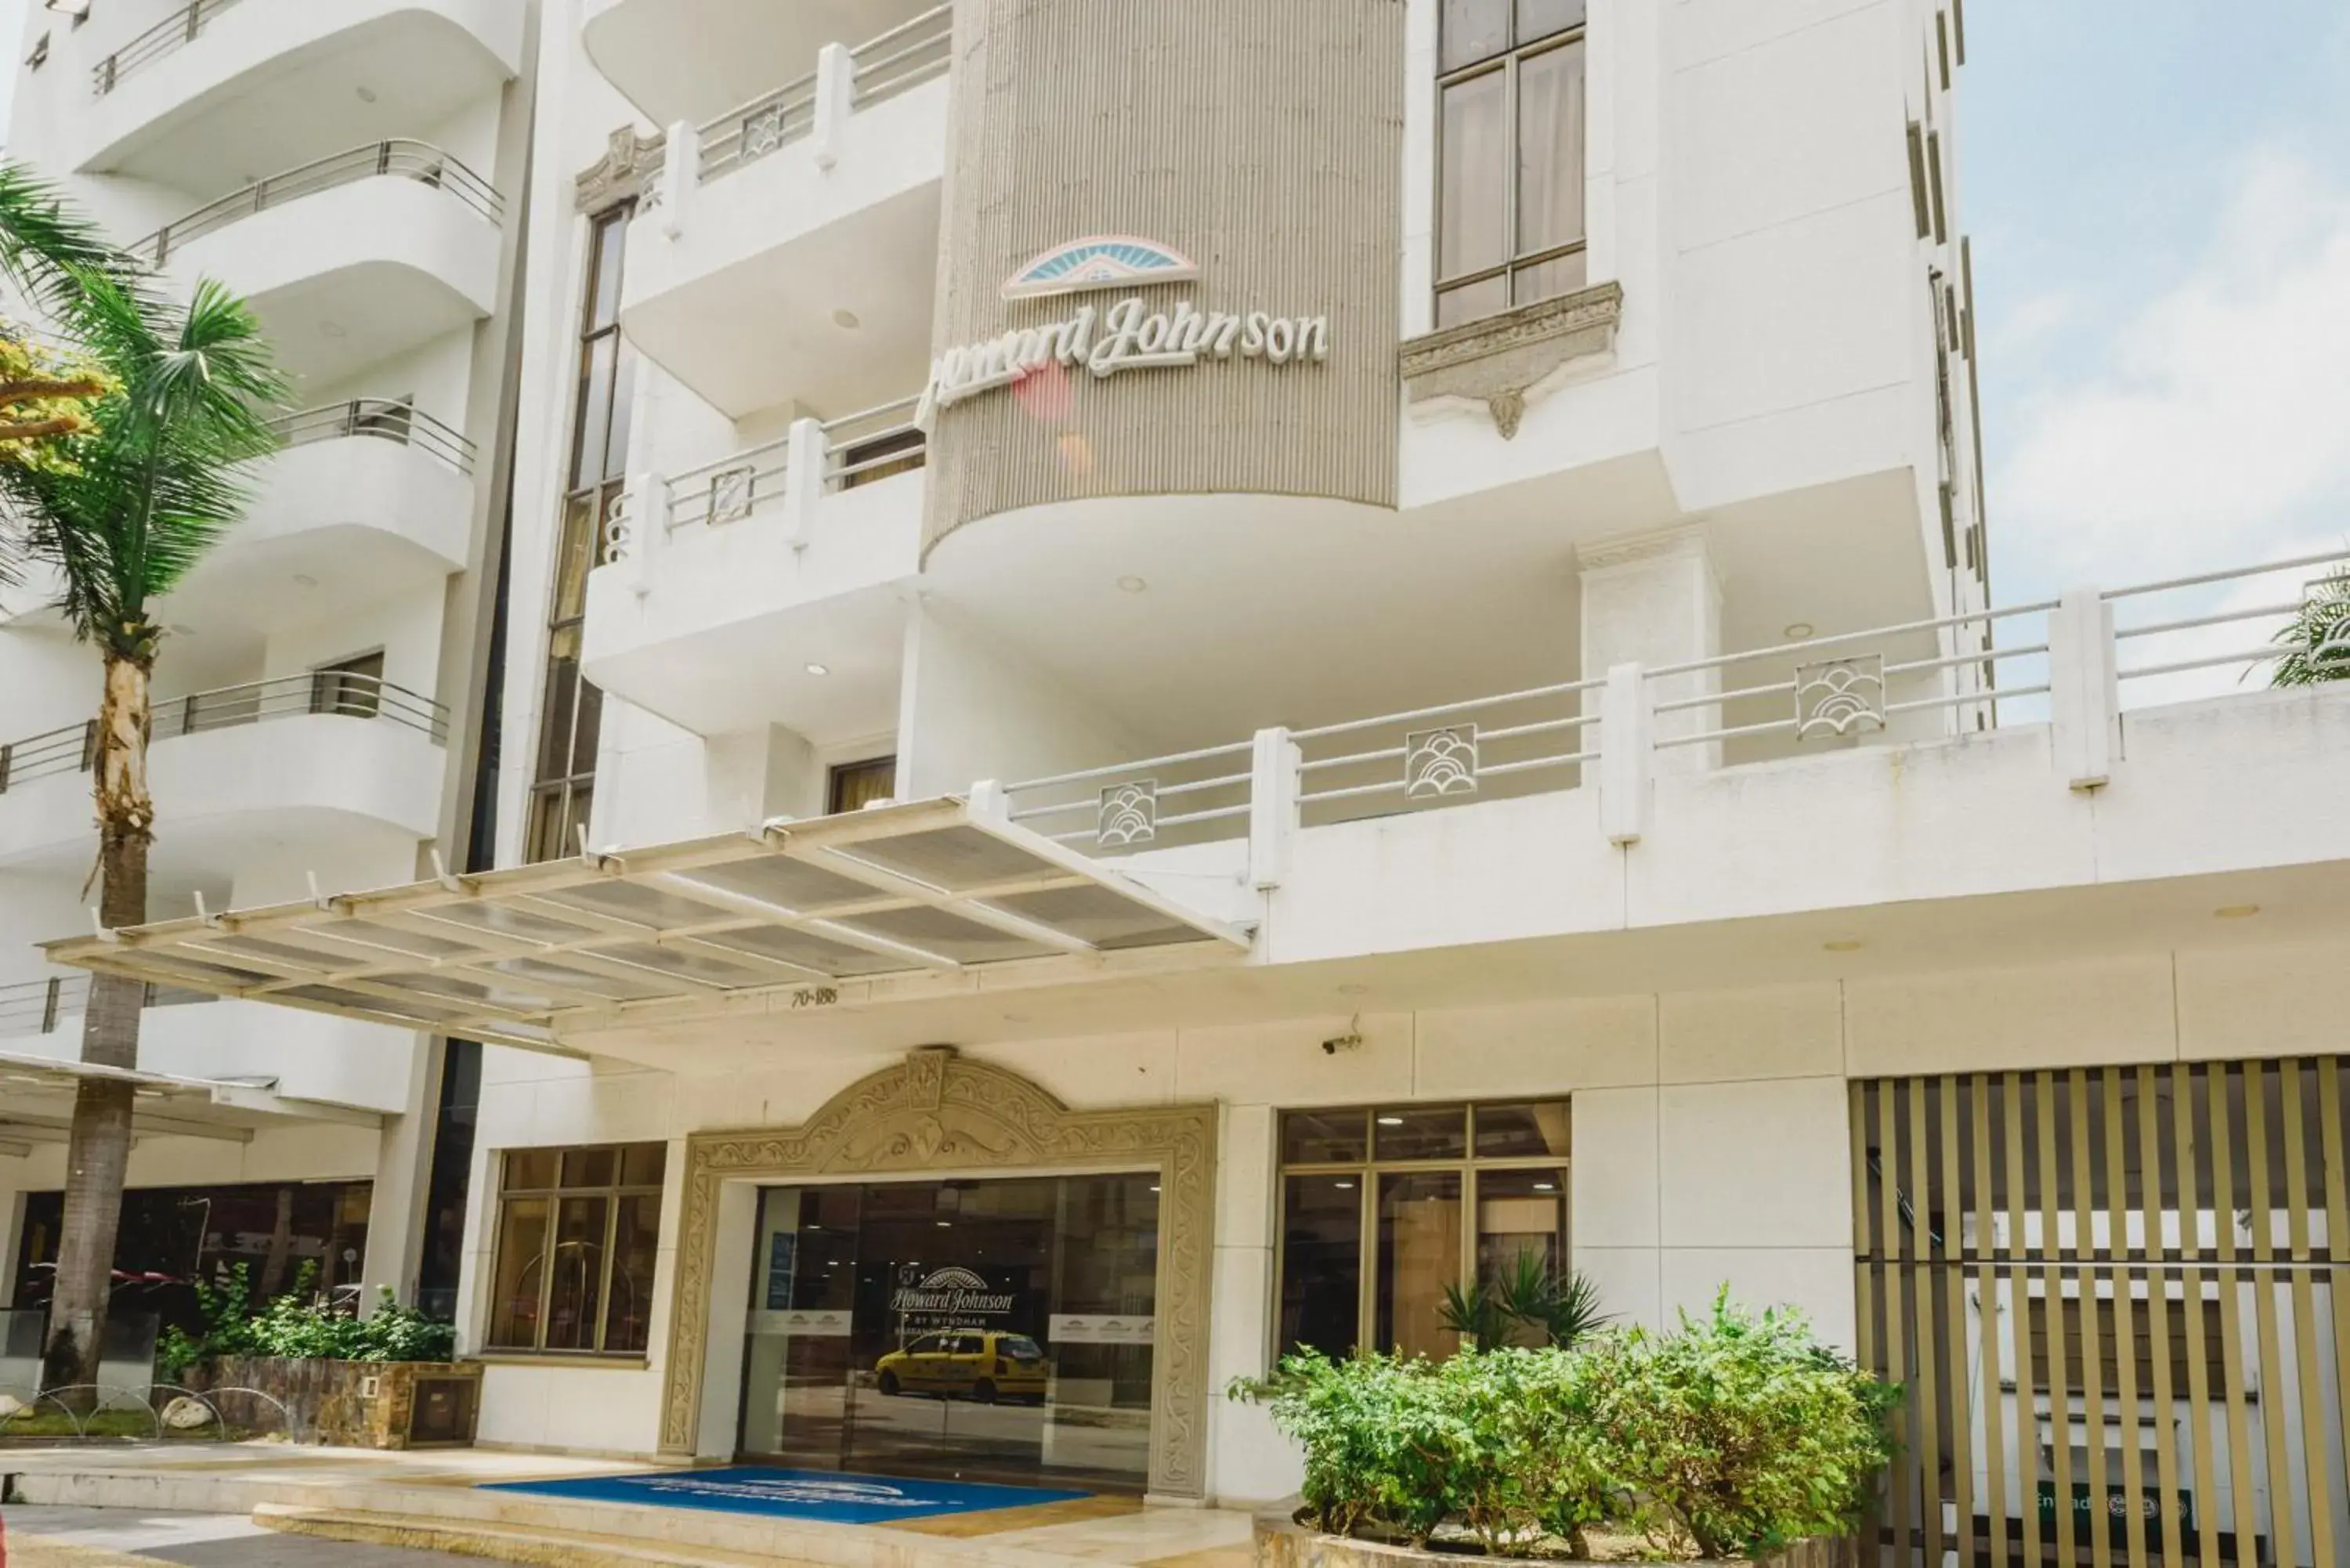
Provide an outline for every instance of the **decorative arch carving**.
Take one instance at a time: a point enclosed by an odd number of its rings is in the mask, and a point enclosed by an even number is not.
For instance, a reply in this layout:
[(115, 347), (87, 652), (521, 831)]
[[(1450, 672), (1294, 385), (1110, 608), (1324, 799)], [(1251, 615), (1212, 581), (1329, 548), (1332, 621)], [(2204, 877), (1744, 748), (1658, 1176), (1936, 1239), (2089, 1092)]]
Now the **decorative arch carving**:
[(688, 1140), (676, 1290), (664, 1379), (660, 1448), (665, 1455), (691, 1459), (696, 1445), (711, 1315), (720, 1190), (726, 1182), (781, 1183), (832, 1177), (979, 1171), (1042, 1174), (1099, 1170), (1154, 1170), (1161, 1185), (1149, 1491), (1170, 1498), (1201, 1498), (1206, 1494), (1207, 1306), (1211, 1262), (1216, 1111), (1211, 1104), (1074, 1112), (1042, 1087), (1005, 1069), (962, 1058), (950, 1047), (927, 1047), (841, 1091), (799, 1127), (697, 1134)]

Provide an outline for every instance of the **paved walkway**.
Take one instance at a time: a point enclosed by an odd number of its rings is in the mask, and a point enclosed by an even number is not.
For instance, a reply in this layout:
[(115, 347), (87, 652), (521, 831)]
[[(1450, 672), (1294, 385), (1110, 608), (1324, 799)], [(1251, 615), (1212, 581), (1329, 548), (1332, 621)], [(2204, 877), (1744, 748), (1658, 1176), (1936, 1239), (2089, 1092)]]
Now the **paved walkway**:
[[(785, 1562), (821, 1568), (1097, 1568), (1106, 1563), (1155, 1568), (1253, 1568), (1249, 1516), (1222, 1509), (1151, 1507), (1131, 1498), (1091, 1497), (867, 1525), (481, 1490), (486, 1483), (646, 1472), (652, 1466), (487, 1450), (434, 1450), (405, 1454), (267, 1444), (169, 1443), (0, 1449), (6, 1495), (26, 1504), (231, 1516), (273, 1531), (386, 1547), (421, 1547), (560, 1568), (635, 1568), (660, 1563), (725, 1568), (746, 1562)], [(225, 1551), (219, 1568), (263, 1560)], [(417, 1555), (405, 1552), (387, 1561), (415, 1568)]]
[(9, 1568), (149, 1568), (156, 1561), (182, 1564), (188, 1568), (480, 1568), (479, 1560), (449, 1553), (329, 1541), (277, 1532), (242, 1516), (75, 1507), (0, 1506), (6, 1531)]

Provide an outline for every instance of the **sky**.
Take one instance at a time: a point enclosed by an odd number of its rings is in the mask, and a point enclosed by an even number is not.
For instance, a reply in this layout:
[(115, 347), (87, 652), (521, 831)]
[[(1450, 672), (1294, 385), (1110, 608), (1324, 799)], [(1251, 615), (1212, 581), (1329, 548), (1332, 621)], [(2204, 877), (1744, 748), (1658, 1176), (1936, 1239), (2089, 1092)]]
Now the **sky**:
[(1967, 57), (1959, 107), (1962, 217), (1973, 236), (1994, 602), (2015, 603), (2079, 586), (2112, 587), (2350, 545), (2350, 6), (2340, 0), (1966, 0)]

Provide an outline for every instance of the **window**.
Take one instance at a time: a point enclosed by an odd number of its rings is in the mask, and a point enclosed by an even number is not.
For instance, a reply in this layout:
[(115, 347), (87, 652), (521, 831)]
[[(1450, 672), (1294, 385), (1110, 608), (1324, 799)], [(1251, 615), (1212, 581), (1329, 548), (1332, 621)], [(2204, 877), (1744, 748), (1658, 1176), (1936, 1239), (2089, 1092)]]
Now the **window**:
[(893, 432), (850, 445), (844, 452), (839, 485), (841, 489), (854, 488), (923, 467), (926, 455), (926, 434), (918, 429)]
[(1586, 282), (1584, 197), (1586, 61), (1584, 45), (1586, 0), (1443, 0), (1440, 49), (1436, 325), (1451, 327), (1575, 291)]
[(827, 812), (833, 815), (858, 811), (871, 804), (890, 799), (895, 790), (895, 756), (890, 756), (837, 765), (829, 770), (827, 794)]
[(628, 222), (632, 209), (625, 204), (596, 217), (590, 233), (577, 362), (574, 429), (548, 616), (548, 649), (525, 853), (533, 863), (577, 853), (579, 835), (590, 818), (601, 712), (601, 692), (580, 679), (579, 663), (588, 575), (600, 558), (623, 485), (633, 376), (633, 352), (620, 333), (618, 317)]
[(380, 711), (384, 655), (379, 651), (319, 667), (313, 671), (310, 711), (372, 719)]
[(508, 1150), (504, 1157), (487, 1347), (494, 1350), (615, 1355), (639, 1355), (648, 1346), (666, 1149), (660, 1142), (616, 1146)]
[(1440, 1317), (1447, 1288), (1471, 1277), (1492, 1278), (1530, 1251), (1553, 1269), (1565, 1266), (1569, 1114), (1565, 1101), (1468, 1106), (1369, 1107), (1293, 1112), (1283, 1117), (1281, 1158), (1281, 1353), (1309, 1346), (1340, 1356), (1364, 1346), (1441, 1356), (1457, 1346)]

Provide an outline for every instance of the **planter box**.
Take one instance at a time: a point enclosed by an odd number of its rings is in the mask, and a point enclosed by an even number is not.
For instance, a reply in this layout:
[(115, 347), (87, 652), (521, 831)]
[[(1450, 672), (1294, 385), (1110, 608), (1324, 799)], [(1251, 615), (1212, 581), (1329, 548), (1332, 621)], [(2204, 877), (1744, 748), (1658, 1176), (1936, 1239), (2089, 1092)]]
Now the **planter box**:
[[(1295, 1521), (1291, 1511), (1261, 1512), (1255, 1519), (1253, 1534), (1256, 1568), (1463, 1568), (1464, 1563), (1481, 1562), (1507, 1566), (1527, 1562), (1555, 1563), (1570, 1560), (1487, 1558), (1472, 1552), (1425, 1549), (1321, 1533)], [(1800, 1542), (1763, 1558), (1685, 1564), (1648, 1564), (1646, 1568), (1856, 1568), (1858, 1555), (1850, 1539), (1821, 1537)]]
[(247, 1387), (285, 1405), (295, 1440), (384, 1449), (471, 1446), (477, 1428), (482, 1368), (478, 1364), (349, 1362), (320, 1359), (229, 1357), (217, 1362), (199, 1386), (204, 1391)]

